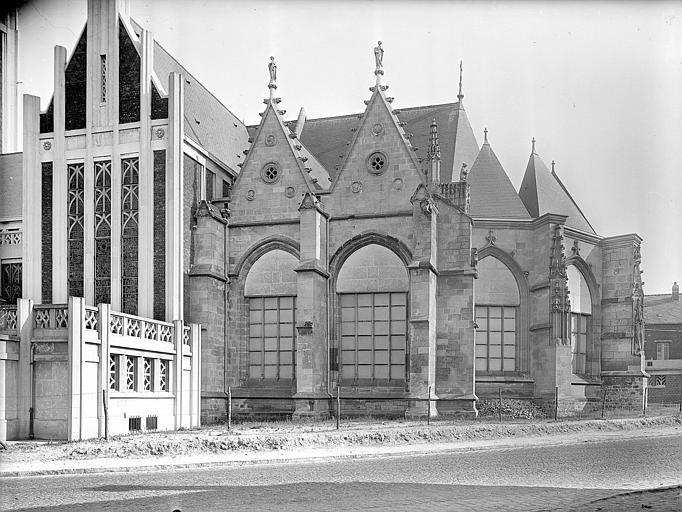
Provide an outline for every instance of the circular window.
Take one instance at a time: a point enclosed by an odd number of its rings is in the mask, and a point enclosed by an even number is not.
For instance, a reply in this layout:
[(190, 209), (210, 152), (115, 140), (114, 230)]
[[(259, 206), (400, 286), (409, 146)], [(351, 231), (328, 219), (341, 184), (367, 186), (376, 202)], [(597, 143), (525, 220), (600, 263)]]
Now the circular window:
[(267, 183), (273, 183), (277, 181), (280, 177), (280, 173), (278, 165), (274, 162), (270, 162), (265, 165), (262, 169), (261, 174), (262, 179)]
[(386, 155), (380, 152), (376, 152), (371, 154), (367, 160), (367, 167), (369, 171), (374, 174), (380, 174), (384, 172), (387, 166), (388, 161)]

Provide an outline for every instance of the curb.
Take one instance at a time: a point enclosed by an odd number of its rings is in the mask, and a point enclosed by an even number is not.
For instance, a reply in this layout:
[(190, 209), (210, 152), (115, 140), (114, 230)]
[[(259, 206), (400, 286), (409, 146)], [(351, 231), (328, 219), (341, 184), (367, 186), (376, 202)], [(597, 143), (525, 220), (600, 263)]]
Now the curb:
[[(6, 471), (0, 470), (0, 478), (14, 478), (46, 476), (122, 473), (227, 467), (284, 464), (294, 464), (325, 463), (343, 460), (354, 460), (422, 456), (447, 453), (504, 450), (527, 448), (531, 446), (540, 447), (558, 446), (567, 444), (608, 442), (630, 438), (643, 437), (637, 430), (630, 430), (625, 432), (637, 434), (618, 438), (608, 437), (593, 439), (575, 439), (567, 440), (563, 434), (556, 434), (539, 439), (535, 436), (515, 437), (506, 439), (514, 442), (497, 442), (505, 439), (486, 439), (468, 442), (473, 443), (479, 442), (479, 445), (462, 442), (439, 443), (430, 449), (423, 446), (407, 445), (384, 445), (362, 453), (302, 456), (268, 457), (238, 460), (233, 459), (223, 460), (208, 460), (192, 462), (172, 462), (160, 461), (156, 463), (151, 459), (149, 464), (131, 465), (124, 462), (121, 466), (103, 467), (84, 467)], [(527, 444), (518, 442), (525, 439), (531, 441)], [(580, 434), (589, 434), (595, 432), (587, 430)], [(670, 433), (663, 433), (661, 437), (670, 436)], [(603, 433), (613, 435), (612, 431)], [(383, 447), (387, 450), (376, 449)]]

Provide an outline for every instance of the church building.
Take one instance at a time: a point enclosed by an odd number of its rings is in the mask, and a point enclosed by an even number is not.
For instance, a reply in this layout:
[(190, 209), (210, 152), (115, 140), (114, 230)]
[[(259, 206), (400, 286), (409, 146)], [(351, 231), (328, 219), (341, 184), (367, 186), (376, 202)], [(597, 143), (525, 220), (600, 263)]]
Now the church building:
[[(553, 162), (548, 169), (532, 141), (525, 176), (517, 192), (493, 150), (487, 129), (480, 146), (467, 118), (460, 72), (459, 92), (452, 103), (396, 109), (388, 90), (380, 41), (374, 50), (375, 70), (367, 70), (369, 91), (363, 111), (335, 117), (308, 119), (303, 107), (296, 119), (286, 119), (278, 89), (277, 61), (270, 57), (264, 109), (258, 126), (246, 126), (131, 18), (125, 0), (88, 0), (88, 22), (72, 52), (54, 47), (54, 98), (43, 107), (36, 96), (25, 95), (22, 170), (0, 155), (0, 196), (21, 180), (21, 199), (12, 224), (20, 251), (21, 294), (7, 295), (4, 278), (0, 285), (10, 304), (0, 306), (0, 341), (19, 355), (3, 361), (6, 389), (20, 389), (28, 380), (30, 347), (46, 340), (12, 331), (6, 319), (14, 306), (15, 320), (27, 311), (67, 304), (70, 312), (99, 312), (99, 342), (92, 340), (99, 394), (84, 405), (78, 414), (102, 416), (105, 400), (121, 399), (120, 418), (143, 414), (134, 401), (140, 397), (177, 402), (157, 415), (166, 427), (224, 420), (229, 389), (238, 413), (274, 412), (323, 418), (333, 412), (331, 398), (341, 393), (345, 411), (417, 417), (428, 414), (475, 417), (478, 399), (497, 394), (531, 398), (546, 406), (558, 395), (563, 415), (595, 406), (606, 388), (612, 400), (641, 405), (647, 383), (642, 349), (644, 324), (639, 235), (603, 236), (597, 234), (560, 178)], [(88, 329), (70, 329), (64, 357), (68, 381), (77, 345)], [(22, 437), (28, 428), (9, 427), (11, 414), (3, 409), (5, 432)], [(24, 426), (30, 404), (19, 401), (13, 416)], [(173, 327), (177, 344), (158, 340), (163, 326)], [(137, 328), (119, 335), (113, 317)], [(104, 350), (102, 339), (119, 340)], [(7, 249), (0, 238), (0, 258)], [(158, 379), (167, 374), (164, 390)]]

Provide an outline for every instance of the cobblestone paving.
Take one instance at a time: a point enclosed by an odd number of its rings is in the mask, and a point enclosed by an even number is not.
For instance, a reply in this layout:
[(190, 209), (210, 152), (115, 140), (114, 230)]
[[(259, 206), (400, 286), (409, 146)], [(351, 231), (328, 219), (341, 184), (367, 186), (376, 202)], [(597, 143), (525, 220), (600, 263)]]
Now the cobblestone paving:
[(495, 450), (364, 460), (341, 460), (333, 462), (187, 470), (161, 472), (5, 479), (2, 483), (3, 499), (0, 506), (3, 510), (112, 511), (172, 511), (175, 507), (185, 512), (204, 510), (267, 510), (290, 511), (369, 510), (374, 511), (407, 510), (413, 511), (468, 510), (538, 511), (543, 510), (615, 511), (645, 510), (650, 498), (654, 510), (678, 510), (679, 500), (672, 491), (655, 496), (651, 493), (613, 497), (631, 490), (678, 485), (682, 474), (682, 445), (680, 436), (661, 437), (546, 447)]

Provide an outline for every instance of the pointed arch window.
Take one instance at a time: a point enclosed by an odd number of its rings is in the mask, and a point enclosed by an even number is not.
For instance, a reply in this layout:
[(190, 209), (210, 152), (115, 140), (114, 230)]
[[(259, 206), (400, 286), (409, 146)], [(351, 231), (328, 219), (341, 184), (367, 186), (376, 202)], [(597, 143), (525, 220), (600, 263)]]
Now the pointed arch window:
[(350, 385), (404, 385), (407, 379), (407, 363), (408, 351), (407, 328), (409, 280), (405, 266), (396, 254), (382, 245), (368, 244), (357, 250), (348, 257), (339, 271), (336, 283), (336, 291), (339, 297), (339, 329), (338, 344), (340, 381)]
[(95, 178), (94, 200), (95, 230), (95, 304), (104, 303), (110, 303), (111, 245), (111, 161), (101, 161), (94, 164)]
[(475, 284), (475, 321), (477, 326), (475, 350), (476, 358), (475, 370), (479, 373), (517, 372), (520, 366), (518, 324), (520, 297), (519, 287), (513, 274), (506, 265), (495, 257), (489, 256), (481, 260), (478, 265), (479, 276)]
[(67, 164), (68, 186), (68, 208), (67, 241), (68, 277), (67, 275), (68, 296), (83, 297), (83, 271), (84, 249), (84, 163), (79, 163)]
[(123, 313), (137, 314), (138, 294), (138, 241), (139, 219), (139, 162), (138, 157), (121, 159), (122, 178), (121, 211), (121, 267), (122, 289), (121, 304)]
[(571, 331), (572, 373), (582, 375), (589, 373), (588, 362), (588, 357), (591, 340), (592, 320), (592, 299), (588, 284), (582, 272), (574, 265), (567, 265), (567, 272), (569, 295), (571, 307)]

